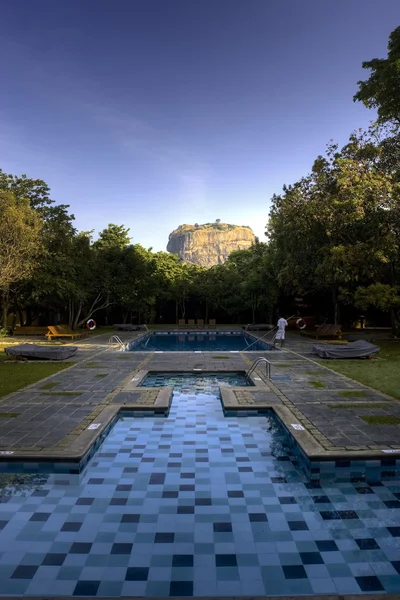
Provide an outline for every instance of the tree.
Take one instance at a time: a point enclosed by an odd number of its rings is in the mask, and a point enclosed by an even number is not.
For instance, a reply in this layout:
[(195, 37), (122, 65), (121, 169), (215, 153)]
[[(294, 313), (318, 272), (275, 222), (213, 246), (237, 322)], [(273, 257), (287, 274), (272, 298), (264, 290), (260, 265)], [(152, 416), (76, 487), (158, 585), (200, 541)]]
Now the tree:
[(102, 250), (106, 250), (108, 249), (112, 250), (117, 248), (122, 249), (130, 244), (129, 230), (122, 225), (109, 224), (107, 228), (106, 228), (99, 234), (99, 238), (94, 244), (95, 247)]
[(393, 334), (396, 336), (400, 335), (400, 286), (393, 286), (386, 284), (376, 283), (365, 287), (359, 287), (355, 294), (355, 303), (360, 309), (365, 310), (371, 306), (375, 307), (390, 314)]
[(280, 266), (279, 283), (296, 294), (302, 294), (312, 291), (331, 292), (336, 323), (340, 322), (340, 297), (352, 300), (356, 287), (380, 278), (398, 255), (398, 227), (395, 223), (398, 212), (399, 185), (380, 166), (381, 149), (374, 142), (369, 132), (356, 132), (350, 136), (349, 142), (339, 151), (337, 145), (329, 143), (326, 157), (318, 157), (309, 176), (284, 190), (283, 195), (274, 197), (269, 226), (269, 232)]
[(216, 219), (215, 223), (216, 222), (218, 225), (221, 221), (221, 219)]
[(49, 198), (50, 189), (46, 183), (43, 180), (27, 178), (27, 175), (17, 176), (4, 173), (0, 168), (0, 189), (4, 190), (8, 190), (12, 192), (17, 201), (27, 199), (29, 200), (30, 207), (34, 209), (42, 209), (51, 205), (54, 201)]
[(365, 81), (358, 81), (359, 90), (354, 97), (354, 101), (360, 101), (368, 108), (376, 108), (378, 113), (378, 118), (380, 123), (384, 123), (393, 122), (398, 128), (400, 125), (400, 27), (398, 27), (390, 34), (388, 46), (388, 55), (386, 59), (380, 59), (376, 58), (362, 63), (362, 67), (371, 71), (370, 77)]
[(11, 285), (18, 283), (29, 277), (33, 272), (37, 258), (41, 250), (41, 237), (42, 223), (37, 214), (30, 206), (28, 199), (22, 199), (17, 200), (13, 193), (4, 189), (0, 189), (0, 288), (2, 295), (2, 326), (6, 328), (9, 302), (9, 294)]

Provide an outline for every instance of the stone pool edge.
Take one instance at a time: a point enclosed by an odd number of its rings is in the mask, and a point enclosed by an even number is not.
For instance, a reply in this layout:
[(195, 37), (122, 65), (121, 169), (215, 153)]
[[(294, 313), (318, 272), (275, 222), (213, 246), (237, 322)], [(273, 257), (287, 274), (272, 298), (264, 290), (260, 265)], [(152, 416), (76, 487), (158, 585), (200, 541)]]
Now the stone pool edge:
[[(288, 596), (281, 595), (267, 596), (189, 596), (194, 600), (278, 600), (299, 600), (300, 597), (303, 600), (400, 600), (400, 594), (374, 594), (370, 593), (362, 594), (332, 594), (322, 595), (318, 594), (314, 595)], [(24, 600), (71, 600), (72, 596), (63, 596), (57, 597), (50, 595), (48, 596), (23, 596)], [(122, 598), (125, 600), (149, 600), (149, 597), (143, 596), (129, 596), (109, 597), (103, 596), (102, 600), (119, 600)], [(73, 598), (84, 598), (87, 600), (98, 600), (99, 596), (73, 596)], [(17, 596), (4, 596), (0, 595), (1, 600), (14, 600)], [(158, 597), (162, 600), (169, 600), (173, 597)], [(183, 597), (176, 596), (174, 600), (183, 600)]]
[[(254, 386), (239, 386), (233, 387), (219, 386), (223, 410), (254, 414), (255, 410), (261, 414), (269, 411), (275, 416), (293, 452), (300, 458), (301, 466), (308, 476), (318, 474), (329, 467), (331, 471), (333, 467), (343, 466), (361, 469), (366, 467), (365, 463), (374, 468), (390, 465), (400, 471), (400, 451), (384, 455), (382, 450), (326, 450), (309, 431), (298, 422), (299, 420), (287, 406), (267, 401), (250, 406), (239, 404), (235, 395), (236, 391), (262, 391), (271, 396), (275, 396), (274, 390), (263, 380), (254, 373), (250, 378)], [(3, 452), (0, 456), (0, 472), (9, 472), (7, 465), (21, 464), (22, 470), (24, 465), (63, 465), (64, 469), (51, 471), (56, 473), (82, 472), (122, 413), (136, 413), (143, 417), (143, 413), (167, 415), (172, 401), (173, 391), (171, 387), (155, 388), (141, 388), (143, 394), (153, 393), (157, 397), (152, 404), (133, 401), (116, 402), (109, 404), (93, 419), (97, 422), (90, 425), (74, 439), (68, 447), (58, 450), (45, 450), (37, 452), (18, 450), (11, 453)], [(133, 371), (125, 380), (109, 397), (114, 397), (121, 392), (129, 397), (129, 392), (137, 392), (142, 380), (153, 370), (139, 369), (139, 371)], [(199, 373), (201, 370), (179, 371), (165, 369), (163, 373)], [(237, 373), (237, 370), (223, 370), (222, 373)], [(298, 430), (293, 425), (300, 426)], [(335, 463), (350, 463), (345, 465)], [(10, 467), (10, 472), (14, 472)]]

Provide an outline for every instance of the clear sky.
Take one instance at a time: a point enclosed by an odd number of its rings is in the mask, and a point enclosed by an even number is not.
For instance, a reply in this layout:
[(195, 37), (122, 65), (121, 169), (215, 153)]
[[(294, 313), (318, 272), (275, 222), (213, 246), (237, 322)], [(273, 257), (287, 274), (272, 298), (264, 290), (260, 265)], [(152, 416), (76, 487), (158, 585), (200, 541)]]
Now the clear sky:
[(400, 0), (393, 0), (203, 0), (15, 0), (1, 3), (0, 70), (0, 167), (7, 172), (46, 179), (57, 202), (70, 204), (78, 229), (102, 229), (110, 222), (130, 226), (133, 242), (165, 250), (169, 233), (181, 223), (208, 222), (219, 218), (225, 222), (248, 225), (263, 239), (271, 195), (306, 173), (331, 137), (343, 144), (353, 128), (365, 127), (375, 114), (352, 101), (359, 80), (368, 75), (361, 67), (362, 60), (385, 56), (389, 33), (400, 24)]

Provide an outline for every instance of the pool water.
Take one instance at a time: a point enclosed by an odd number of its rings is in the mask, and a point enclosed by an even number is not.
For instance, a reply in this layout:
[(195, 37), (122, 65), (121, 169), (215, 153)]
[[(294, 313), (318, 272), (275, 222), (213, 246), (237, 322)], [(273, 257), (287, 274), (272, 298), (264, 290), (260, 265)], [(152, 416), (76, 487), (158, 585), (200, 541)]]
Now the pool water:
[(158, 332), (144, 336), (139, 341), (135, 341), (128, 345), (127, 350), (132, 351), (201, 351), (230, 352), (247, 351), (268, 351), (273, 349), (272, 346), (262, 341), (255, 341), (255, 338), (246, 334), (233, 332), (229, 333), (204, 332), (200, 333), (176, 333)]
[(194, 373), (164, 373), (160, 372), (154, 373), (149, 372), (146, 376), (140, 383), (140, 387), (173, 387), (176, 392), (180, 392), (192, 394), (201, 393), (209, 395), (219, 395), (219, 386), (254, 386), (253, 382), (248, 378), (244, 372), (230, 373), (214, 373), (210, 372)]
[(272, 417), (224, 417), (218, 397), (207, 394), (192, 395), (175, 392), (168, 418), (124, 418), (117, 423), (93, 459), (81, 480), (59, 476), (37, 479), (27, 476), (19, 477), (15, 486), (3, 480), (0, 507), (0, 595), (100, 596), (228, 596), (400, 592), (400, 480), (369, 484), (359, 480), (340, 484), (308, 482), (288, 450)]

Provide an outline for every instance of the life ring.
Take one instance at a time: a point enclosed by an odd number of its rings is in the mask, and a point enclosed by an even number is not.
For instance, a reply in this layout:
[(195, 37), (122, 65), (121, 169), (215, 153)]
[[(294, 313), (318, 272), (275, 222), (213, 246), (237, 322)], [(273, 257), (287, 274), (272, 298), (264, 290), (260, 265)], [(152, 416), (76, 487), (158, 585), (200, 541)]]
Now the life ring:
[(95, 323), (94, 319), (89, 319), (86, 323), (86, 327), (90, 330), (94, 330), (96, 327), (96, 321)]
[(301, 318), (298, 318), (296, 322), (296, 327), (301, 330), (305, 329), (307, 325), (305, 321)]

